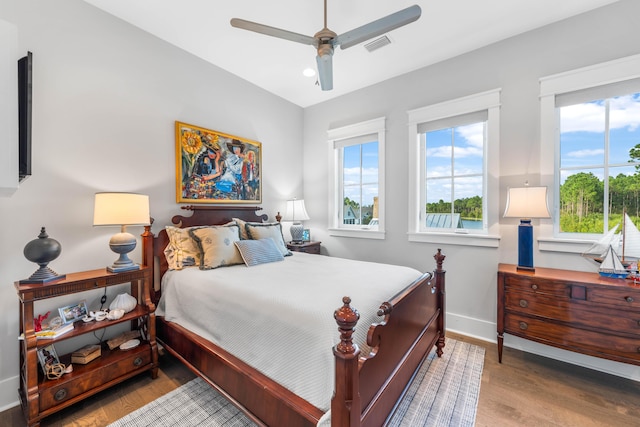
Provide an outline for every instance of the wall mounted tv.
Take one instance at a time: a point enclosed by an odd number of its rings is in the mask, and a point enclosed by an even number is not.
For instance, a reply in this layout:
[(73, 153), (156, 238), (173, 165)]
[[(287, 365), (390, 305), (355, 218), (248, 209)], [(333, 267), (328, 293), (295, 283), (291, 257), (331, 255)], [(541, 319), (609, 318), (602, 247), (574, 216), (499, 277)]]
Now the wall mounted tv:
[(32, 53), (28, 52), (26, 56), (18, 60), (18, 98), (19, 120), (19, 181), (21, 182), (32, 174), (31, 164), (31, 144), (32, 120)]

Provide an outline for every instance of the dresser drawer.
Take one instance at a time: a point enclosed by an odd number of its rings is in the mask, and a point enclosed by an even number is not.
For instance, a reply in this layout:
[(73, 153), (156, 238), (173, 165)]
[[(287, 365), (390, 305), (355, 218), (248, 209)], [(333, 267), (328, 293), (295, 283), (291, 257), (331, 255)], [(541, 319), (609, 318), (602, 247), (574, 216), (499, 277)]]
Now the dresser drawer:
[(511, 290), (505, 293), (505, 311), (544, 318), (554, 321), (558, 321), (570, 324), (575, 327), (584, 327), (596, 330), (600, 329), (627, 335), (637, 335), (640, 339), (640, 310), (616, 310), (586, 301), (573, 301), (569, 299), (561, 299), (525, 292)]
[(590, 288), (588, 292), (587, 299), (591, 302), (618, 308), (629, 309), (635, 309), (640, 314), (640, 286), (635, 287), (617, 288), (612, 288), (599, 286)]
[(520, 276), (516, 277), (507, 275), (504, 280), (505, 286), (505, 291), (516, 290), (532, 292), (539, 294), (549, 295), (557, 297), (563, 297), (565, 298), (570, 296), (571, 287), (568, 283), (564, 282), (550, 281), (552, 280), (544, 281), (536, 280), (535, 277)]
[(111, 381), (134, 371), (147, 367), (151, 362), (150, 346), (146, 342), (133, 349), (125, 351), (115, 350), (103, 355), (86, 365), (75, 364), (73, 373), (63, 375), (59, 380), (46, 380), (41, 386), (39, 403), (41, 412), (60, 404), (84, 393), (93, 391)]
[(638, 364), (640, 360), (640, 342), (639, 338), (621, 337), (606, 332), (602, 333), (573, 327), (569, 325), (555, 324), (544, 320), (513, 313), (505, 313), (505, 332), (518, 336), (572, 351), (576, 351), (598, 357), (603, 357), (628, 363)]

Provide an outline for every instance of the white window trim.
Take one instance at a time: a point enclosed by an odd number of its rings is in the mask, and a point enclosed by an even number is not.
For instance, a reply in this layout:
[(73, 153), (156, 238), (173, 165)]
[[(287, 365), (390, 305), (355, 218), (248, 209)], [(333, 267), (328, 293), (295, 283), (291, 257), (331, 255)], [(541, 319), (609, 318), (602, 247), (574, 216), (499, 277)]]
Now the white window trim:
[[(541, 153), (553, 153), (554, 162), (541, 162), (541, 184), (548, 187), (552, 204), (552, 215), (556, 215), (559, 209), (559, 195), (556, 189), (560, 180), (559, 171), (560, 167), (559, 138), (557, 111), (555, 105), (555, 97), (560, 94), (628, 80), (640, 77), (640, 55), (635, 55), (540, 78)], [(552, 237), (538, 239), (540, 250), (571, 253), (581, 253), (594, 241), (561, 237), (557, 221), (549, 221), (549, 224), (539, 224), (540, 235)]]
[[(473, 246), (492, 247), (497, 248), (499, 244), (499, 162), (500, 98), (501, 88), (484, 92), (408, 111), (408, 124), (409, 162), (408, 169), (409, 175), (408, 240), (414, 242), (421, 242)], [(488, 229), (486, 234), (469, 233), (464, 231), (438, 232), (420, 232), (421, 197), (420, 192), (421, 139), (417, 127), (422, 123), (475, 112), (487, 110), (488, 114), (487, 127), (487, 140), (485, 145), (484, 168), (485, 173), (484, 177), (485, 215)]]
[[(385, 156), (385, 116), (363, 122), (328, 130), (329, 162), (329, 189), (328, 210), (329, 226), (328, 231), (330, 236), (381, 239), (385, 239)], [(377, 134), (378, 138), (378, 220), (378, 230), (372, 230), (340, 227), (339, 206), (336, 205), (336, 194), (339, 194), (339, 183), (335, 176), (339, 166), (339, 159), (335, 145), (337, 141), (372, 134)]]

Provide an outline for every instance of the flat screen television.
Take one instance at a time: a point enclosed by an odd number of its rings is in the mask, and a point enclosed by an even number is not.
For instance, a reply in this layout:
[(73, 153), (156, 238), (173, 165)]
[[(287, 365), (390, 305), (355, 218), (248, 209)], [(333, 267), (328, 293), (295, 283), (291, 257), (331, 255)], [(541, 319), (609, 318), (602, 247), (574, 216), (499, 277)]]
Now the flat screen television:
[(19, 112), (18, 116), (19, 120), (19, 181), (22, 181), (31, 175), (32, 171), (31, 166), (31, 144), (32, 122), (32, 53), (28, 52), (26, 56), (18, 60), (18, 108)]

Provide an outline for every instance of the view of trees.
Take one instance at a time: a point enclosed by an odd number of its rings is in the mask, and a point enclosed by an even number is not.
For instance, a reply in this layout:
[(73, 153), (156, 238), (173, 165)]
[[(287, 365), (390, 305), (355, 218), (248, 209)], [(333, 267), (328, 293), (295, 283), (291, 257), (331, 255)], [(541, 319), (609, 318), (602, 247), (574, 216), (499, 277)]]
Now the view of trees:
[[(478, 220), (482, 220), (482, 196), (474, 196), (468, 198), (456, 199), (454, 202), (454, 213), (460, 213), (461, 219)], [(436, 203), (427, 203), (426, 208), (426, 213), (451, 213), (451, 202), (445, 202), (441, 199)]]
[[(593, 233), (604, 233), (604, 181), (600, 179), (591, 172), (579, 172), (568, 177), (560, 187), (560, 229), (564, 232)], [(632, 175), (619, 174), (618, 176), (609, 178), (609, 198), (607, 208), (607, 213), (609, 217), (609, 228), (620, 222), (622, 215), (625, 210), (636, 223), (640, 213), (640, 165), (635, 165), (636, 172)], [(640, 161), (640, 143), (630, 150), (630, 162)]]

